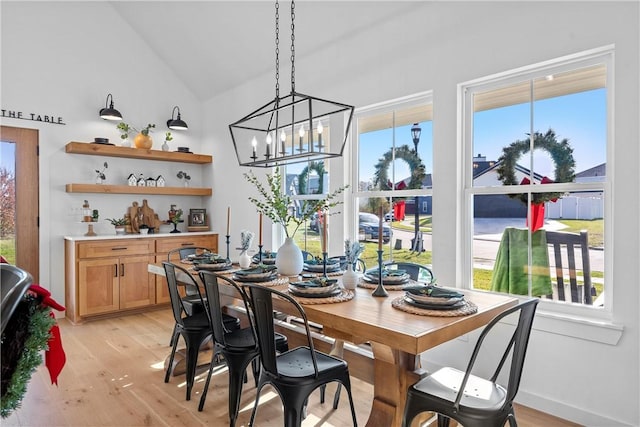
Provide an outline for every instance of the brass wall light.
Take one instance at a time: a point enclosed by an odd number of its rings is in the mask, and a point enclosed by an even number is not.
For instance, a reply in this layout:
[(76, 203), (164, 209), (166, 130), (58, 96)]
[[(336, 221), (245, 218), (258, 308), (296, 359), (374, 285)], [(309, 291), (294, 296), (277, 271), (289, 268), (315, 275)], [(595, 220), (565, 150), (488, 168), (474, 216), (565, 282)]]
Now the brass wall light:
[(294, 33), (295, 23), (295, 2), (291, 0), (291, 91), (289, 95), (280, 98), (279, 86), (279, 3), (275, 1), (275, 12), (276, 34), (275, 40), (276, 64), (275, 74), (276, 78), (275, 98), (271, 101), (237, 121), (229, 125), (231, 136), (240, 166), (270, 167), (312, 161), (342, 156), (353, 116), (354, 107), (349, 105), (295, 92), (295, 37)]
[(109, 93), (106, 99), (105, 108), (100, 109), (99, 113), (101, 118), (106, 120), (110, 120), (117, 121), (122, 120), (122, 116), (120, 112), (114, 108), (114, 104), (112, 94)]
[[(167, 126), (169, 129), (176, 130), (184, 130), (189, 129), (187, 125), (181, 118), (180, 110), (178, 106), (175, 106), (172, 111), (172, 117), (167, 122)], [(176, 109), (177, 111), (177, 117), (175, 117)]]

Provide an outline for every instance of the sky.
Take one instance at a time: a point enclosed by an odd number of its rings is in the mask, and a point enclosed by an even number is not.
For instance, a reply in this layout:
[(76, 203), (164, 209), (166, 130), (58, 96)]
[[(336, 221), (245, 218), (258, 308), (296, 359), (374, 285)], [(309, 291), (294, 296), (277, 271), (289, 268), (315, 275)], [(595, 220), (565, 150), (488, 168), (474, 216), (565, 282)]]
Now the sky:
[[(549, 99), (536, 101), (534, 105), (534, 130), (545, 134), (550, 128), (555, 131), (558, 143), (566, 137), (574, 150), (573, 155), (576, 162), (575, 172), (577, 173), (606, 162), (606, 89), (599, 89)], [(501, 156), (503, 148), (515, 141), (529, 138), (531, 113), (529, 104), (526, 103), (474, 113), (474, 139), (473, 156), (480, 154), (488, 161), (495, 161)], [(360, 134), (360, 181), (366, 181), (373, 177), (378, 159), (391, 147), (393, 139), (393, 128)], [(432, 146), (432, 122), (420, 123), (422, 131), (418, 150), (429, 174), (433, 171)], [(554, 178), (554, 163), (546, 152), (534, 152), (534, 172)], [(407, 144), (412, 148), (411, 125), (396, 128), (396, 146)], [(409, 169), (403, 161), (396, 160), (396, 181), (409, 176)], [(528, 161), (521, 162), (521, 166), (528, 167)], [(387, 173), (391, 176), (391, 170)]]
[(0, 145), (0, 167), (1, 167), (13, 172), (15, 168), (15, 145), (12, 143), (8, 143), (2, 142)]

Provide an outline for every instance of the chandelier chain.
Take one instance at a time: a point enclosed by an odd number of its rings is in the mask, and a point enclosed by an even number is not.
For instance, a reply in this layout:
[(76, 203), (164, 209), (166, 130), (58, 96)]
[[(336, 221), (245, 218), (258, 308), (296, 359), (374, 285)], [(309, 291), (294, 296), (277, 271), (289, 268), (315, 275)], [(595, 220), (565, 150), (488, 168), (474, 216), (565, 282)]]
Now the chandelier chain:
[(279, 98), (279, 4), (277, 0), (276, 0), (275, 5), (275, 18), (276, 22), (275, 29), (275, 41), (276, 67), (275, 71), (276, 87), (276, 98)]
[(295, 90), (295, 1), (293, 0), (291, 2), (291, 91), (294, 92)]

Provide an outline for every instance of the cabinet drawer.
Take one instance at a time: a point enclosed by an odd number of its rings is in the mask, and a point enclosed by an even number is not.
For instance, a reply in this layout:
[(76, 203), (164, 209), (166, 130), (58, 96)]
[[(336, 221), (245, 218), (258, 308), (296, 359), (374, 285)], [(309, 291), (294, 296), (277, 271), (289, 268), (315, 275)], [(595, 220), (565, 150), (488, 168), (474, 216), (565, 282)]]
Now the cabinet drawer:
[(166, 253), (173, 249), (190, 246), (195, 246), (206, 247), (215, 252), (217, 251), (217, 234), (215, 235), (182, 236), (174, 238), (160, 238), (156, 239), (156, 253)]
[(145, 255), (154, 253), (154, 239), (125, 239), (118, 241), (84, 242), (78, 243), (78, 258), (96, 258), (129, 255)]

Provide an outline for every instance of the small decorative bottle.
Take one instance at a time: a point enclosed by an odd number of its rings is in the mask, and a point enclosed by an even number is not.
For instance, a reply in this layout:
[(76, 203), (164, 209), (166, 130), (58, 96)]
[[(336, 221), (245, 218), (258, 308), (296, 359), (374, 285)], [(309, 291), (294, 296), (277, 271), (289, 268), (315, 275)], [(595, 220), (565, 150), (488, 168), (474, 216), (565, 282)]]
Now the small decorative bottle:
[(92, 210), (91, 209), (88, 200), (84, 200), (82, 213), (83, 211), (83, 222), (92, 222), (93, 220)]

